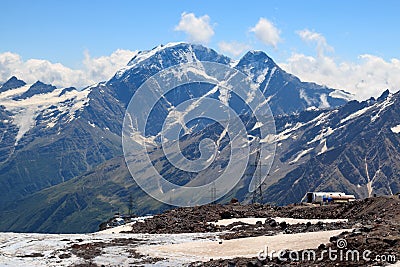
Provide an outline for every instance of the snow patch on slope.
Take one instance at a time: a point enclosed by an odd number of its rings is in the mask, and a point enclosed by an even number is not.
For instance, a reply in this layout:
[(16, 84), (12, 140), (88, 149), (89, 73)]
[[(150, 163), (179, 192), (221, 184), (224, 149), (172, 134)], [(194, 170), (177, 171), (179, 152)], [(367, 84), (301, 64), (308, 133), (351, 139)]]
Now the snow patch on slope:
[(400, 123), (399, 125), (392, 127), (391, 130), (392, 132), (397, 134), (400, 133)]
[(269, 76), (267, 82), (266, 80), (265, 86), (263, 91), (263, 95), (265, 93), (273, 76), (275, 72), (277, 69), (277, 68), (275, 65), (271, 70), (271, 72)]
[(329, 108), (330, 106), (329, 101), (328, 103), (327, 95), (325, 94), (321, 94), (320, 97), (320, 102), (321, 100), (319, 107), (320, 108)]
[(372, 106), (374, 105), (370, 106), (369, 106), (359, 110), (354, 113), (353, 113), (349, 115), (345, 118), (340, 121), (340, 124), (344, 123), (348, 121), (356, 118), (362, 115), (368, 111), (375, 106)]
[(256, 79), (254, 80), (259, 84), (260, 84), (264, 81), (269, 70), (270, 69), (266, 68), (265, 69), (258, 73), (258, 75)]
[(359, 110), (348, 116), (340, 121), (340, 124), (344, 123), (348, 121), (356, 118), (362, 115), (371, 110), (372, 110), (372, 114), (374, 114), (371, 118), (371, 122), (375, 122), (380, 116), (380, 114), (384, 111), (390, 106), (394, 104), (394, 102), (392, 98), (392, 95), (389, 95), (385, 101), (376, 103)]
[(329, 95), (330, 97), (335, 98), (343, 99), (347, 101), (355, 100), (354, 99), (354, 95), (351, 94), (341, 90), (335, 90), (329, 93)]
[(380, 103), (376, 106), (379, 107), (379, 111), (371, 118), (371, 122), (375, 122), (380, 116), (380, 115), (385, 109), (395, 103), (394, 102), (392, 99), (392, 95), (389, 95), (386, 100), (381, 103)]
[(298, 154), (295, 159), (290, 162), (289, 164), (291, 164), (296, 163), (299, 159), (300, 161), (300, 158), (304, 156), (314, 149), (315, 148), (310, 148), (305, 150), (304, 150), (299, 153)]
[[(279, 251), (283, 250), (296, 251), (303, 250), (309, 248), (317, 247), (322, 243), (328, 243), (331, 236), (337, 235), (346, 230), (344, 228), (339, 230), (314, 232), (291, 234), (280, 234), (272, 236), (267, 236), (249, 237), (236, 239), (226, 240), (219, 242), (207, 240), (198, 240), (182, 243), (160, 245), (140, 246), (136, 249), (140, 253), (145, 254), (155, 258), (159, 257), (171, 260), (178, 260), (182, 262), (178, 263), (170, 264), (165, 264), (165, 266), (184, 266), (185, 262), (202, 261), (206, 262), (211, 259), (220, 258), (226, 259), (240, 257), (254, 257), (255, 253), (267, 245), (270, 251)], [(267, 255), (271, 258), (271, 252)]]
[(324, 153), (328, 150), (326, 139), (324, 139), (321, 141), (321, 145), (322, 143), (323, 145), (320, 152), (317, 154), (320, 155)]
[[(117, 72), (115, 76), (116, 78), (120, 78), (125, 72), (131, 69), (136, 66), (140, 63), (152, 57), (157, 53), (167, 48), (176, 46), (180, 44), (182, 44), (182, 42), (172, 42), (165, 45), (160, 45), (156, 47), (151, 50), (145, 51), (141, 51), (137, 52), (127, 66), (121, 69)], [(160, 60), (160, 64), (162, 65), (162, 63)]]
[(312, 102), (307, 95), (304, 89), (300, 89), (299, 93), (299, 97), (304, 100), (306, 101), (307, 105), (311, 106), (312, 104)]
[(50, 107), (54, 106), (58, 109), (59, 113), (57, 117), (51, 116), (47, 122), (45, 122), (47, 128), (54, 127), (58, 119), (62, 115), (68, 115), (68, 121), (72, 121), (75, 117), (74, 116), (75, 112), (83, 108), (89, 100), (88, 95), (90, 93), (90, 89), (88, 88), (81, 91), (73, 90), (75, 91), (69, 91), (60, 96), (63, 88), (57, 89), (51, 92), (43, 94), (36, 94), (29, 98), (18, 100), (13, 100), (14, 97), (22, 94), (28, 90), (31, 85), (25, 85), (25, 86), (7, 91), (0, 94), (0, 104), (5, 106), (6, 110), (12, 113), (12, 123), (18, 127), (18, 131), (16, 138), (15, 145), (17, 145), (19, 141), (24, 135), (27, 132), (36, 125), (36, 119), (39, 114), (44, 114)]
[(318, 135), (314, 137), (314, 139), (306, 143), (308, 144), (308, 145), (317, 141), (319, 141), (323, 139), (324, 138), (325, 138), (333, 133), (335, 131), (330, 127), (327, 128), (322, 130)]
[(292, 127), (291, 128), (292, 124), (286, 124), (285, 127), (286, 129), (279, 133), (275, 135), (272, 135), (270, 134), (265, 137), (266, 138), (260, 139), (261, 144), (262, 143), (270, 143), (282, 141), (287, 139), (290, 137), (291, 137), (296, 140), (296, 136), (292, 134), (299, 129), (304, 126), (308, 124), (308, 123), (305, 124), (298, 122)]

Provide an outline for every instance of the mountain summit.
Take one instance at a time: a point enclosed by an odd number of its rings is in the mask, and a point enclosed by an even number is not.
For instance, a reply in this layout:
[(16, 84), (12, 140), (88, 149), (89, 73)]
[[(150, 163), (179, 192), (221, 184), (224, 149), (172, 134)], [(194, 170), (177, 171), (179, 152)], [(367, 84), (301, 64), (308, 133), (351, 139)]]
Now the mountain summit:
[(24, 86), (26, 83), (23, 81), (18, 79), (14, 76), (13, 76), (1, 86), (0, 87), (0, 93), (6, 91), (10, 89), (18, 88)]
[(266, 54), (260, 51), (251, 51), (247, 53), (236, 63), (229, 58), (216, 52), (212, 49), (199, 45), (184, 43), (172, 43), (165, 45), (161, 45), (152, 49), (152, 50), (140, 52), (130, 61), (126, 67), (118, 71), (115, 76), (106, 83), (115, 93), (118, 99), (127, 104), (134, 93), (143, 82), (150, 77), (163, 69), (176, 65), (184, 63), (191, 63), (203, 61), (213, 62), (233, 67), (251, 77), (266, 97), (274, 115), (289, 114), (301, 111), (309, 107), (324, 108), (334, 107), (342, 105), (351, 99), (351, 95), (343, 91), (329, 88), (312, 83), (302, 82), (296, 77), (284, 71)]

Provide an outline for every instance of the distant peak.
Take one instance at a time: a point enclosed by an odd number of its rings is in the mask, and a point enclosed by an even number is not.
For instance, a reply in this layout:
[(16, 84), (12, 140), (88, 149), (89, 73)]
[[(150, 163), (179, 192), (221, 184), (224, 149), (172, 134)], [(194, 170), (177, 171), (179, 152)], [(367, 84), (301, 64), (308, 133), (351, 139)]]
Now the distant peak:
[(38, 81), (35, 82), (31, 87), (31, 88), (34, 87), (39, 86), (46, 85), (46, 84), (38, 80)]
[(144, 50), (140, 51), (129, 61), (128, 66), (134, 65), (139, 63), (153, 56), (157, 53), (158, 53), (168, 48), (176, 47), (180, 46), (185, 47), (189, 46), (190, 44), (182, 42), (172, 42), (170, 43), (165, 44), (161, 44), (155, 47), (150, 50)]
[(250, 50), (243, 56), (241, 60), (258, 61), (262, 60), (265, 62), (274, 62), (265, 52), (258, 50)]
[(162, 44), (157, 46), (150, 50), (145, 50), (137, 52), (127, 65), (119, 70), (117, 72), (111, 80), (127, 76), (131, 70), (139, 66), (151, 69), (156, 73), (158, 71), (182, 63), (190, 63), (200, 61), (214, 62), (222, 64), (231, 64), (231, 59), (219, 53), (212, 49), (199, 44), (195, 44), (182, 42), (174, 42), (172, 43)]
[(181, 45), (187, 45), (185, 46), (191, 45), (190, 43), (182, 42), (170, 42), (168, 43), (164, 45), (165, 44), (160, 44), (158, 47), (162, 48), (173, 47)]
[(18, 79), (17, 77), (13, 76), (11, 78), (0, 87), (0, 93), (8, 90), (18, 88), (23, 86), (27, 84), (23, 81)]
[(264, 51), (258, 50), (251, 50), (247, 52), (247, 54), (257, 56), (265, 56), (269, 58), (269, 57)]
[(250, 51), (249, 51), (240, 59), (238, 64), (237, 65), (238, 67), (243, 66), (242, 67), (251, 65), (260, 68), (264, 69), (265, 68), (270, 68), (275, 67), (277, 66), (273, 59), (268, 56), (265, 52), (257, 50), (252, 50)]
[(259, 54), (266, 54), (264, 51), (260, 50), (249, 50), (248, 53), (256, 55)]
[(150, 50), (144, 50), (140, 51), (129, 61), (128, 66), (134, 65), (139, 63), (153, 56), (166, 50), (172, 49), (193, 50), (207, 50), (207, 51), (211, 50), (211, 49), (200, 44), (195, 44), (183, 42), (172, 42), (165, 44), (161, 44), (155, 47)]
[(386, 100), (387, 98), (390, 94), (390, 93), (389, 89), (386, 89), (377, 99), (378, 102)]
[(31, 85), (29, 89), (21, 95), (17, 97), (14, 98), (14, 100), (17, 100), (29, 98), (37, 94), (43, 94), (51, 92), (55, 89), (56, 89), (56, 87), (50, 84), (46, 84), (40, 81), (38, 81)]
[(16, 76), (12, 76), (7, 82), (10, 82), (19, 81), (19, 80)]
[(22, 80), (21, 80), (14, 76), (13, 76), (9, 79), (8, 80), (8, 81), (3, 84), (11, 83), (15, 83), (17, 82), (23, 84), (21, 83), (27, 84)]
[(61, 96), (67, 93), (68, 92), (72, 91), (76, 91), (76, 88), (74, 87), (67, 87), (69, 88), (64, 88), (59, 95), (60, 96)]
[(45, 87), (50, 90), (50, 88), (53, 90), (57, 88), (57, 87), (51, 84), (47, 84), (38, 80), (39, 81), (37, 81), (29, 88), (31, 89), (37, 87)]

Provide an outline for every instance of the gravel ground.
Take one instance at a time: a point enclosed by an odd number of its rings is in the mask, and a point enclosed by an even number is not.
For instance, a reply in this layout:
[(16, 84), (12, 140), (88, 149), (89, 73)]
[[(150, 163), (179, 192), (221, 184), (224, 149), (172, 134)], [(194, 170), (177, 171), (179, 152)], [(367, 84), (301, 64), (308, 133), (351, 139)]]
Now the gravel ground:
[[(400, 257), (400, 201), (398, 197), (375, 197), (346, 204), (325, 206), (293, 205), (282, 207), (261, 204), (245, 205), (234, 203), (226, 205), (210, 205), (188, 208), (178, 208), (126, 226), (92, 234), (72, 235), (62, 235), (18, 233), (0, 233), (0, 266), (179, 266), (341, 266), (385, 266), (396, 262)], [(339, 256), (356, 250), (360, 253), (368, 252), (368, 258), (344, 259)], [(255, 255), (266, 247), (270, 250), (281, 250), (280, 258), (266, 254), (259, 259)], [(317, 259), (297, 258), (292, 256), (307, 252), (306, 249), (313, 249), (317, 256), (323, 255)], [(326, 252), (330, 249), (336, 251), (338, 258), (332, 260)], [(344, 221), (327, 221), (323, 219), (347, 219)], [(239, 218), (248, 218), (242, 222)], [(304, 219), (300, 221), (292, 219)]]

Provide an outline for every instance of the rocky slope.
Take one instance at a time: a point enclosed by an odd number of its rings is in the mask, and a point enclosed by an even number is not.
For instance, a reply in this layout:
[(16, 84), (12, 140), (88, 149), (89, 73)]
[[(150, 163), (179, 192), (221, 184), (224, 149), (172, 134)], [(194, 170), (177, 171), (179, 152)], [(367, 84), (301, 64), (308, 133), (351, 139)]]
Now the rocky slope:
[(284, 204), (299, 201), (306, 191), (342, 191), (353, 194), (359, 198), (363, 198), (377, 194), (397, 194), (400, 190), (399, 178), (400, 174), (399, 164), (400, 148), (399, 144), (400, 138), (399, 132), (396, 127), (400, 124), (398, 114), (400, 107), (400, 92), (391, 95), (386, 92), (377, 100), (371, 99), (361, 103), (353, 101), (340, 108), (317, 114), (311, 119), (288, 126), (278, 135), (281, 139), (276, 159), (276, 165), (283, 164), (290, 167), (290, 171), (282, 173), (276, 168), (269, 174), (278, 181), (268, 189), (267, 201)]
[(122, 117), (124, 112), (123, 108), (115, 99), (108, 95), (98, 96), (100, 92), (89, 87), (79, 91), (74, 88), (58, 88), (38, 82), (29, 86), (13, 77), (1, 87), (0, 101), (1, 105), (0, 112), (1, 143), (0, 168), (0, 210), (6, 205), (47, 187), (64, 182), (89, 170), (101, 163), (116, 156), (121, 154), (120, 137), (119, 133), (121, 126), (116, 117)]
[[(396, 115), (399, 110), (399, 93), (392, 95), (385, 93), (380, 99), (361, 102), (350, 102), (343, 107), (332, 110), (312, 110), (289, 116), (276, 117), (277, 133), (275, 139), (277, 146), (276, 156), (270, 172), (262, 188), (265, 202), (275, 204), (298, 203), (307, 191), (343, 191), (349, 194), (355, 194), (359, 199), (375, 194), (394, 194), (399, 191), (399, 134), (396, 127), (400, 122)], [(82, 232), (95, 230), (98, 224), (116, 211), (127, 212), (129, 198), (132, 194), (134, 201), (134, 213), (139, 214), (154, 213), (170, 207), (151, 200), (139, 189), (130, 176), (123, 158), (119, 157), (108, 161), (84, 175), (42, 191), (20, 202), (19, 206), (12, 214), (24, 214), (2, 224), (4, 228), (27, 231), (77, 231)], [(255, 170), (249, 165), (249, 170), (238, 185), (221, 202), (229, 201), (231, 197), (237, 197), (240, 201), (252, 202), (252, 194), (248, 190), (248, 180)], [(186, 176), (179, 172), (166, 167), (164, 175), (177, 182), (181, 182)], [(209, 126), (187, 140), (195, 140), (199, 138), (212, 137), (213, 126)], [(160, 166), (164, 166), (165, 158), (156, 150), (151, 154), (160, 161)]]
[[(400, 199), (396, 196), (384, 196), (358, 200), (347, 204), (315, 205), (299, 205), (279, 206), (255, 204), (249, 205), (241, 204), (235, 201), (225, 205), (216, 204), (187, 208), (173, 209), (138, 222), (90, 234), (64, 234), (0, 233), (0, 265), (17, 266), (138, 266), (146, 265), (177, 266), (335, 266), (385, 266), (396, 262), (400, 248)], [(276, 251), (273, 258), (258, 258), (260, 250), (266, 251), (267, 245), (271, 254), (272, 250)], [(315, 258), (302, 257), (295, 260), (296, 255), (302, 255), (304, 249), (315, 252)], [(350, 254), (356, 249), (361, 254)], [(283, 251), (280, 258), (275, 254)], [(328, 219), (343, 218), (340, 221)], [(368, 250), (370, 254), (362, 254)], [(329, 249), (333, 250), (328, 254)]]

